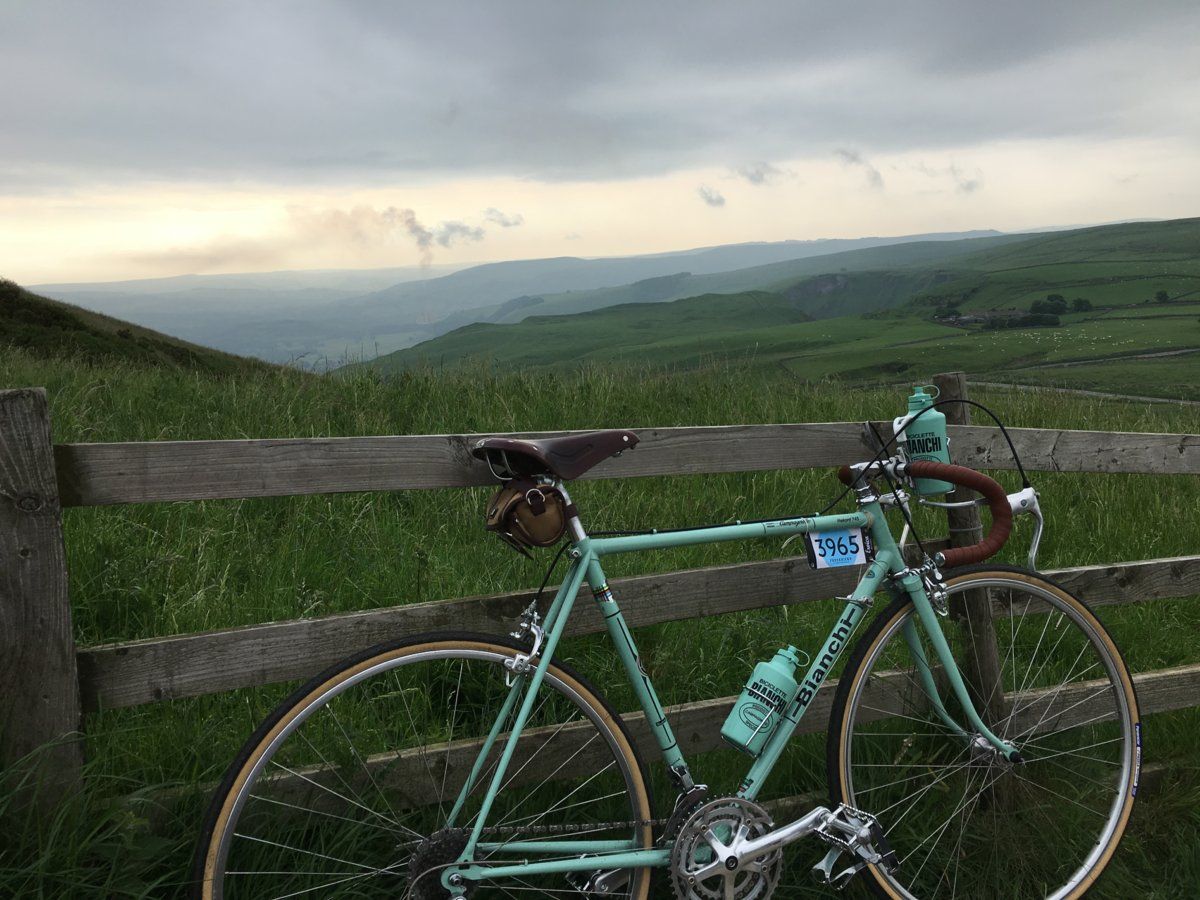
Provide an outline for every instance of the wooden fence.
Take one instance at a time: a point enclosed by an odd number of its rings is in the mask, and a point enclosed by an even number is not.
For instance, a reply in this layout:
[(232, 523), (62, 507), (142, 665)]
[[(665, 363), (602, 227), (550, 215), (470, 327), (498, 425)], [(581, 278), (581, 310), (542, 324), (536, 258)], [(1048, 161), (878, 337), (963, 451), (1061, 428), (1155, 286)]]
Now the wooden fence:
[[(190, 697), (304, 677), (354, 651), (394, 636), (448, 627), (499, 633), (508, 629), (533, 592), (454, 599), (215, 631), (78, 648), (74, 644), (61, 522), (63, 507), (362, 491), (392, 491), (490, 484), (492, 477), (467, 451), (478, 435), (451, 435), (51, 445), (47, 397), (43, 389), (0, 390), (0, 766), (50, 742), (46, 798), (73, 787), (79, 776), (83, 717), (90, 712)], [(830, 467), (864, 458), (874, 444), (863, 422), (641, 429), (638, 450), (604, 462), (585, 477), (608, 478)], [(854, 576), (843, 570), (815, 572), (795, 557), (624, 578), (612, 580), (632, 626), (823, 600), (851, 588)], [(1019, 429), (1009, 430), (1027, 469), (1058, 472), (1200, 474), (1200, 435)], [(1128, 604), (1200, 594), (1199, 555), (1067, 568), (1049, 573), (1095, 605)], [(1143, 710), (1148, 713), (1200, 705), (1200, 664), (1136, 674)], [(1013, 469), (1012, 457), (996, 428), (971, 425), (964, 408), (948, 415), (955, 462), (980, 468)], [(670, 712), (685, 751), (712, 749), (733, 697), (675, 706)], [(979, 520), (973, 510), (950, 521), (953, 543), (971, 543)], [(603, 627), (593, 608), (581, 606), (569, 626), (569, 634), (595, 633)], [(964, 375), (955, 372), (935, 379), (947, 397), (966, 395)], [(832, 690), (823, 692), (805, 726), (820, 730)], [(653, 742), (639, 712), (626, 716), (638, 741)]]

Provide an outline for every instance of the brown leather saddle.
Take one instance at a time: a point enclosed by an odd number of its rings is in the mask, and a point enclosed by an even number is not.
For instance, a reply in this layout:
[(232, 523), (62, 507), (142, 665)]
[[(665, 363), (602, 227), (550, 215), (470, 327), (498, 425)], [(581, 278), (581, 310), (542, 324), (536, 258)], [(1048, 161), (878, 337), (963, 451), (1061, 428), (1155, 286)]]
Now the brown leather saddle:
[(577, 478), (601, 462), (636, 446), (640, 440), (634, 432), (626, 430), (605, 430), (541, 439), (521, 439), (501, 437), (489, 437), (477, 441), (471, 451), (475, 457), (489, 462), (493, 472), (503, 477), (550, 475), (566, 481)]

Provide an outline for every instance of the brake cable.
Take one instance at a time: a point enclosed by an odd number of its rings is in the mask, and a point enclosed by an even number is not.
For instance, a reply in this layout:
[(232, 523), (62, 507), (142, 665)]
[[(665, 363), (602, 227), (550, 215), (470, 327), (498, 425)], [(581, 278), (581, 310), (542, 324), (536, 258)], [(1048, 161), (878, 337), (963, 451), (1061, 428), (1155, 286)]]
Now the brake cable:
[[(881, 471), (896, 501), (896, 505), (900, 510), (909, 532), (914, 538), (923, 558), (929, 558), (929, 554), (922, 541), (914, 522), (907, 504), (901, 500), (900, 488), (892, 478), (886, 467), (882, 467)], [(876, 428), (874, 422), (867, 423), (879, 443), (883, 443), (882, 437)]]
[[(1009, 433), (1001, 419), (989, 408), (983, 404), (973, 400), (952, 398), (938, 401), (921, 410), (906, 421), (905, 428), (933, 409), (954, 404), (967, 405), (978, 409), (986, 414), (996, 423), (1009, 448), (1015, 464), (1022, 480), (1022, 488), (1028, 488), (1032, 485)], [(865, 465), (870, 466), (884, 459), (889, 451), (898, 441), (900, 435), (895, 435), (886, 441), (882, 441), (872, 422), (868, 422), (877, 439), (881, 444), (877, 452)], [(853, 489), (853, 485), (847, 485), (840, 494), (815, 515), (819, 516), (827, 513), (841, 502)]]

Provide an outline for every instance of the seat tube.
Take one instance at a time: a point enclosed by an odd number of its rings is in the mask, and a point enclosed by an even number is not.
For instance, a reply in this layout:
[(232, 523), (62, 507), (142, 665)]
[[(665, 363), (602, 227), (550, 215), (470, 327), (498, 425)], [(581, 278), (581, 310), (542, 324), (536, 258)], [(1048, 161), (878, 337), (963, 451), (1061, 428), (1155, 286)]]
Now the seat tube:
[(660, 749), (663, 760), (674, 777), (686, 789), (693, 785), (687, 764), (650, 678), (644, 668), (629, 628), (607, 582), (597, 557), (593, 556), (588, 560), (586, 577), (606, 626)]

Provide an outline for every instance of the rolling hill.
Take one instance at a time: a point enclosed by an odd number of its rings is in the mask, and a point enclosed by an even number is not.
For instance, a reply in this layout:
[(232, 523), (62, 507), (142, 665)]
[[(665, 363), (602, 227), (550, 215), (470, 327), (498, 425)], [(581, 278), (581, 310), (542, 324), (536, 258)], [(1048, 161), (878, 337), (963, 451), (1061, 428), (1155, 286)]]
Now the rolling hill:
[(136, 364), (199, 370), (216, 373), (231, 373), (272, 368), (261, 361), (242, 358), (193, 344), (123, 321), (37, 295), (10, 281), (0, 279), (0, 346), (20, 348), (44, 357), (77, 359), (92, 362), (124, 361)]
[(1022, 235), (990, 235), (952, 239), (944, 236), (929, 240), (903, 240), (893, 244), (845, 250), (721, 272), (701, 274), (688, 271), (626, 285), (589, 291), (580, 290), (523, 298), (526, 302), (523, 309), (500, 308), (477, 320), (512, 324), (531, 315), (563, 315), (627, 303), (664, 302), (710, 293), (733, 294), (760, 289), (781, 290), (816, 275), (874, 270), (908, 269), (952, 264), (960, 256), (975, 253), (986, 247), (1000, 246), (1023, 239)]
[[(903, 261), (918, 245), (857, 251), (811, 261), (825, 272), (775, 284), (773, 290), (619, 306), (567, 316), (531, 316), (516, 324), (474, 324), (415, 347), (364, 364), (387, 372), (424, 364), (451, 365), (487, 359), (500, 366), (562, 368), (593, 360), (638, 360), (650, 366), (699, 366), (717, 359), (750, 358), (762, 365), (779, 366), (804, 379), (890, 380), (909, 369), (955, 366), (977, 373), (1036, 383), (1052, 382), (1056, 372), (1084, 364), (1095, 378), (1097, 365), (1121, 363), (1121, 384), (1132, 381), (1129, 368), (1148, 354), (1173, 353), (1155, 367), (1178, 375), (1165, 383), (1165, 390), (1200, 390), (1200, 312), (1200, 218), (1091, 228), (1001, 240), (948, 257), (942, 247), (925, 262), (882, 268), (857, 268), (887, 256)], [(1059, 328), (995, 328), (988, 320), (1028, 311), (1030, 303), (1051, 294), (1088, 299), (1092, 309), (1062, 315)], [(1084, 372), (1070, 372), (1063, 380), (1085, 385)]]
[(963, 238), (995, 238), (996, 232), (976, 231), (891, 237), (747, 243), (626, 257), (533, 259), (490, 263), (449, 271), (444, 267), (354, 271), (283, 272), (239, 275), (182, 276), (129, 282), (45, 285), (37, 289), (45, 295), (227, 351), (282, 362), (339, 357), (371, 347), (378, 353), (406, 347), (475, 321), (517, 321), (529, 314), (576, 312), (619, 303), (674, 299), (711, 292), (733, 293), (762, 288), (797, 272), (795, 262), (858, 249), (944, 242), (961, 243)]

